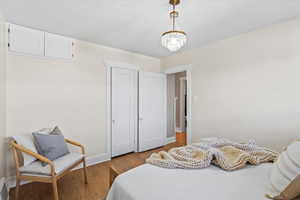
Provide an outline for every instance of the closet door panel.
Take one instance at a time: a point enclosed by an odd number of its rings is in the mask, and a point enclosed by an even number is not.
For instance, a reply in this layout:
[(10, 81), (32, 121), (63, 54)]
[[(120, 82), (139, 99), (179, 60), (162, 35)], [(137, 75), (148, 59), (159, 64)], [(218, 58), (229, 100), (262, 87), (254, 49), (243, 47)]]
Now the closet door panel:
[(116, 68), (112, 68), (112, 157), (135, 151), (135, 137), (137, 129), (136, 121), (137, 117), (137, 72), (133, 70), (124, 69)]
[(139, 75), (139, 151), (144, 151), (162, 146), (163, 146), (166, 140), (167, 135), (166, 120), (167, 122), (166, 105), (166, 92), (167, 94), (166, 86), (166, 82), (167, 82), (165, 74), (158, 73), (140, 72)]
[(73, 56), (73, 48), (74, 40), (71, 38), (66, 37), (54, 34), (49, 33), (45, 33), (45, 56), (55, 58), (71, 59)]
[(9, 25), (9, 50), (13, 52), (28, 54), (40, 56), (44, 56), (44, 32), (24, 27), (18, 25), (10, 24)]

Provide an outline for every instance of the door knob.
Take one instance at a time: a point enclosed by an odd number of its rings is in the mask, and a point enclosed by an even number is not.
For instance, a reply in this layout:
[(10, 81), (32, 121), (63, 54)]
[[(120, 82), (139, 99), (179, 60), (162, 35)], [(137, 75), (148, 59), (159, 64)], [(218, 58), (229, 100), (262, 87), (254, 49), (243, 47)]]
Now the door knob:
[(143, 118), (139, 118), (139, 120), (143, 120)]

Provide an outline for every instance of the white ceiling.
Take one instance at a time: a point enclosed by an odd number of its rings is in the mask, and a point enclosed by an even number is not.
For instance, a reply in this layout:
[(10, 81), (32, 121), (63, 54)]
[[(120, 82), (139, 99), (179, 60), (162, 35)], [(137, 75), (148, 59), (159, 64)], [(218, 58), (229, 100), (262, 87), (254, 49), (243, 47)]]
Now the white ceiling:
[[(170, 55), (168, 51), (161, 46), (160, 41), (160, 37), (161, 33), (168, 30), (171, 24), (168, 16), (169, 8), (168, 0), (1, 0), (0, 8), (8, 22), (35, 28), (72, 37), (79, 39), (143, 54), (158, 57)], [(222, 39), (274, 23), (286, 20), (300, 15), (300, 0), (181, 0), (182, 2), (179, 7), (180, 15), (179, 22), (180, 26), (188, 35), (188, 45), (182, 50), (199, 47), (209, 42)]]

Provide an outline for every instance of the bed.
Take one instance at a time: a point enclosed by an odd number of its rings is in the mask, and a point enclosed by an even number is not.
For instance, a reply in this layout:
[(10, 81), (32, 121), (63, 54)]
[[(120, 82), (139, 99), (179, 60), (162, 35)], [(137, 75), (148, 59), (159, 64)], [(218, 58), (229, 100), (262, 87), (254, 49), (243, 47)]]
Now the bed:
[(185, 169), (168, 169), (162, 168), (148, 164), (145, 164), (119, 175), (115, 180), (109, 192), (106, 200), (189, 200), (198, 199), (221, 200), (268, 200), (265, 195), (268, 185), (268, 177), (272, 163), (265, 163), (258, 166), (248, 166), (242, 169), (230, 172), (222, 170), (218, 167), (212, 166), (208, 168), (191, 170)]

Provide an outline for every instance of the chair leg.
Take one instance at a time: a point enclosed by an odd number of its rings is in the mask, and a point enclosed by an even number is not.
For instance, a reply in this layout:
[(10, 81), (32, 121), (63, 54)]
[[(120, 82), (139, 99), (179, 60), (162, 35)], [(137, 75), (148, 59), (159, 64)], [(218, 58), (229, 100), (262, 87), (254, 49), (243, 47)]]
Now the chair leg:
[(54, 200), (59, 200), (58, 192), (57, 185), (57, 181), (56, 177), (53, 177), (52, 180), (53, 192)]
[(85, 184), (89, 184), (88, 183), (87, 170), (85, 158), (83, 160), (83, 166), (84, 174), (84, 178)]
[(20, 179), (17, 177), (16, 181), (16, 185), (15, 194), (16, 195), (15, 199), (18, 200), (19, 198), (20, 182)]

